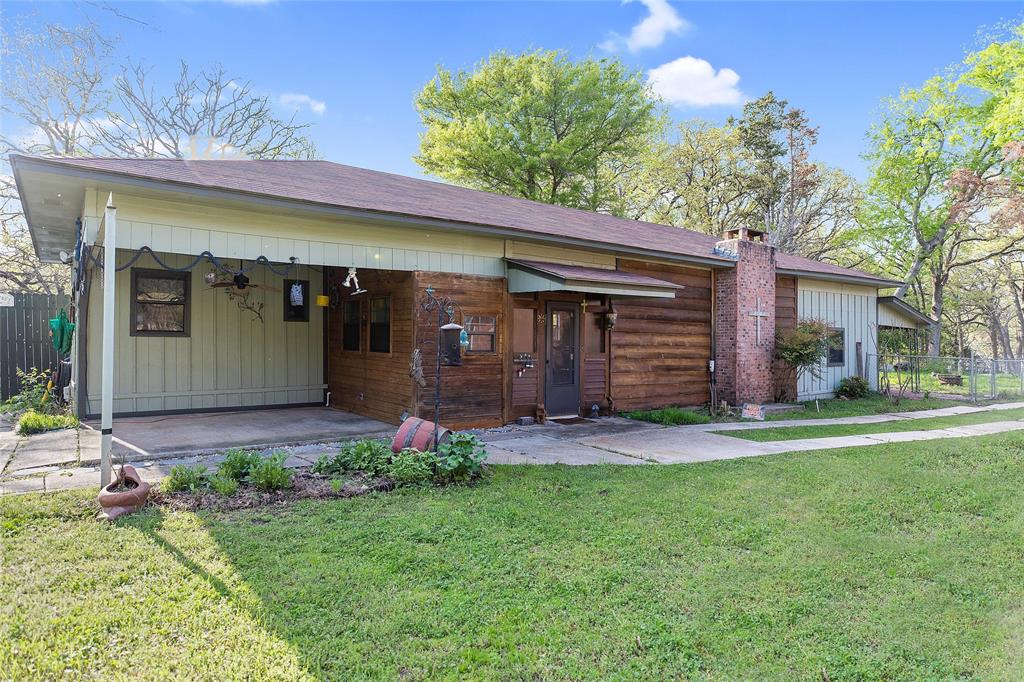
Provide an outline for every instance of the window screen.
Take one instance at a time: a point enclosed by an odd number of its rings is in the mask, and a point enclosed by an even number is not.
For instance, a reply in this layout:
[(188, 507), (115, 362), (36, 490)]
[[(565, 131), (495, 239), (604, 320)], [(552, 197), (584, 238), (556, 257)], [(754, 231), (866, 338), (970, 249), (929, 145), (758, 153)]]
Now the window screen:
[(369, 351), (386, 353), (391, 351), (390, 332), (390, 302), (388, 297), (371, 298), (370, 305), (370, 332)]
[(348, 351), (359, 351), (361, 346), (360, 342), (361, 322), (361, 306), (359, 300), (347, 300), (342, 303), (342, 349)]
[(494, 352), (496, 348), (496, 318), (492, 316), (467, 316), (464, 324), (469, 342), (468, 352)]
[(845, 329), (831, 329), (829, 333), (828, 344), (828, 366), (840, 366), (845, 364)]
[(189, 273), (179, 273), (160, 270), (132, 269), (132, 316), (133, 320), (131, 334), (135, 336), (188, 336), (190, 316), (190, 280)]

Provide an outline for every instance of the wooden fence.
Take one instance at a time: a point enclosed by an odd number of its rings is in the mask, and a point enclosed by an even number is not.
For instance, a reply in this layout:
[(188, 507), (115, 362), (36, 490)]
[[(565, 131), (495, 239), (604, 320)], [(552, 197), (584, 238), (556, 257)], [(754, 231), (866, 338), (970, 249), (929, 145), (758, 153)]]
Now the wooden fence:
[(60, 309), (69, 307), (69, 297), (31, 293), (12, 293), (0, 292), (0, 400), (6, 399), (19, 391), (17, 369), (27, 370), (31, 368), (56, 369), (60, 358), (50, 339), (49, 319), (55, 317)]

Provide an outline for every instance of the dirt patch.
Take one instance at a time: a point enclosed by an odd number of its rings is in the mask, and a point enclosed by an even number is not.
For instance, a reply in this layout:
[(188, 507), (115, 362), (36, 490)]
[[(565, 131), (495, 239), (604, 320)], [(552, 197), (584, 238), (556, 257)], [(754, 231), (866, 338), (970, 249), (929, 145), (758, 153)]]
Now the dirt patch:
[(390, 480), (357, 475), (347, 480), (340, 486), (332, 485), (332, 479), (301, 471), (296, 471), (291, 487), (283, 491), (266, 492), (243, 484), (233, 496), (223, 496), (212, 490), (166, 493), (155, 487), (148, 500), (152, 504), (175, 510), (192, 511), (203, 510), (228, 511), (284, 504), (311, 498), (319, 499), (350, 498), (370, 493), (392, 490), (393, 484)]

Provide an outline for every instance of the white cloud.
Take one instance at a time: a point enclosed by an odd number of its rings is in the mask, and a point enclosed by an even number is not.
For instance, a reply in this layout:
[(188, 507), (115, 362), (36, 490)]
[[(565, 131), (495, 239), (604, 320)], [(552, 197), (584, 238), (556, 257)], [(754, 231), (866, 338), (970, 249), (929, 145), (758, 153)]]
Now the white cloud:
[(716, 70), (708, 61), (690, 56), (686, 56), (651, 69), (648, 74), (648, 82), (654, 91), (668, 102), (675, 105), (701, 107), (717, 105), (733, 105), (743, 102), (745, 97), (737, 86), (740, 77), (734, 70), (727, 68)]
[[(648, 9), (648, 15), (633, 27), (629, 35), (625, 37), (613, 32), (610, 37), (598, 45), (600, 49), (610, 52), (618, 51), (623, 45), (631, 52), (637, 52), (643, 49), (657, 47), (661, 45), (669, 34), (680, 34), (690, 29), (692, 25), (677, 14), (675, 9), (665, 0), (638, 0)], [(624, 4), (635, 0), (623, 0)]]
[(318, 115), (323, 115), (326, 110), (326, 102), (315, 99), (306, 94), (298, 93), (285, 93), (278, 96), (278, 103), (283, 107), (294, 110), (297, 110), (304, 107)]

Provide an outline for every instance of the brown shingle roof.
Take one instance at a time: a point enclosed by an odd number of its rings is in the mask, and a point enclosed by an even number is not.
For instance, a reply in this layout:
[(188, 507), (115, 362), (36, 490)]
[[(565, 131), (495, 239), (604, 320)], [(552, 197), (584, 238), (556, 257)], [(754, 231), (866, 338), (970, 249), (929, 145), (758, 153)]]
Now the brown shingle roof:
[[(563, 207), (445, 184), (323, 161), (130, 159), (108, 158), (48, 158), (36, 160), (65, 167), (190, 186), (414, 218), (424, 218), (522, 232), (524, 236), (542, 235), (589, 242), (597, 246), (652, 252), (725, 265), (731, 261), (714, 253), (713, 248), (718, 239), (695, 231)], [(804, 272), (876, 280), (863, 272), (780, 254), (780, 263)]]
[(583, 280), (594, 282), (675, 288), (684, 288), (674, 283), (639, 274), (624, 271), (526, 260), (514, 259), (509, 259), (510, 263), (521, 265), (562, 279)]

